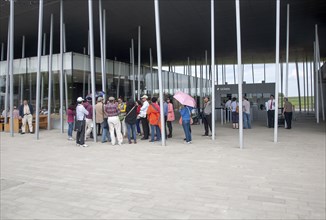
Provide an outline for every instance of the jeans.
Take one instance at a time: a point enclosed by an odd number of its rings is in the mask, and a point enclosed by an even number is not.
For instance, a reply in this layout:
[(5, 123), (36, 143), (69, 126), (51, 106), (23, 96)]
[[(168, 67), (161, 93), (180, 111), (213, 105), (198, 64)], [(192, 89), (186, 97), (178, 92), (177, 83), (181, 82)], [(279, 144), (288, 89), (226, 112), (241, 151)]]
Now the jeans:
[(244, 112), (243, 115), (243, 128), (246, 129), (246, 128), (251, 129), (251, 127), (250, 114)]
[(154, 142), (155, 131), (156, 131), (156, 135), (157, 139), (155, 140), (160, 141), (161, 139), (161, 133), (160, 129), (158, 125), (150, 125), (151, 129), (151, 142)]
[(187, 142), (193, 141), (192, 140), (190, 129), (190, 120), (184, 120), (183, 119), (182, 124), (184, 131), (186, 139), (186, 143)]
[(68, 122), (68, 137), (72, 137), (73, 128), (74, 122)]
[(127, 134), (129, 143), (130, 142), (132, 137), (133, 137), (133, 138), (136, 143), (136, 124), (130, 124), (126, 123), (127, 129)]
[[(102, 143), (106, 141), (107, 141), (111, 142), (111, 138), (109, 132), (109, 127), (104, 127), (104, 122), (101, 123), (102, 131)], [(104, 118), (104, 120), (107, 120), (107, 118)]]
[(140, 123), (141, 119), (137, 119), (136, 122), (137, 133), (140, 134), (141, 132)]

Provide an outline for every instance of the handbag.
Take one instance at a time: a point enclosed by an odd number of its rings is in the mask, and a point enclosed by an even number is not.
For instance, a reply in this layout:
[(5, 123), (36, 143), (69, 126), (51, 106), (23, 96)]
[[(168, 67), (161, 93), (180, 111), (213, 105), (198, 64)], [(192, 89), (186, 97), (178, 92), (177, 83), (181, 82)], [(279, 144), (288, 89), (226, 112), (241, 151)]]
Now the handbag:
[(83, 122), (85, 121), (81, 121), (77, 120), (75, 124), (75, 128), (77, 132), (83, 131), (82, 130)]

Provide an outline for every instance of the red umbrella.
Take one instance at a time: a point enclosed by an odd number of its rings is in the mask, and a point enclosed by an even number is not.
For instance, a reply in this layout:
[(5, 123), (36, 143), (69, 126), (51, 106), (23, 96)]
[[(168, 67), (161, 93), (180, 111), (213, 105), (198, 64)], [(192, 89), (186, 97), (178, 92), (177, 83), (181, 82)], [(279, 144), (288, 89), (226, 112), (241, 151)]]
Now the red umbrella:
[(179, 91), (178, 92), (177, 91), (173, 97), (183, 105), (188, 105), (186, 106), (194, 107), (196, 106), (196, 102), (194, 98), (187, 94), (183, 92)]

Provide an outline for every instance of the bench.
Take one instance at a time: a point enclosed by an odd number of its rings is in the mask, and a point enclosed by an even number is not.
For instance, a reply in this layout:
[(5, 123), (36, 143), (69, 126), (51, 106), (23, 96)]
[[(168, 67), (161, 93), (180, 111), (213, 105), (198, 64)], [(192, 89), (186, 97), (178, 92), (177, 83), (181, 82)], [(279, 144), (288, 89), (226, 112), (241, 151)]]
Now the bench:
[[(47, 119), (47, 115), (40, 115), (39, 118), (39, 128), (42, 129), (47, 129), (48, 125)], [(22, 125), (22, 120), (20, 119), (15, 118), (14, 121), (14, 131), (15, 133), (19, 133), (20, 129)], [(8, 118), (8, 120), (6, 124), (4, 123), (4, 119), (3, 121), (4, 127), (4, 131), (6, 132), (10, 132), (10, 118)], [(33, 116), (32, 124), (33, 126), (34, 131), (35, 129), (35, 123), (36, 119), (34, 114)], [(26, 132), (29, 132), (29, 127), (27, 123), (26, 122), (25, 128)], [(2, 125), (0, 124), (0, 130)], [(0, 123), (1, 123), (1, 119), (0, 118)]]

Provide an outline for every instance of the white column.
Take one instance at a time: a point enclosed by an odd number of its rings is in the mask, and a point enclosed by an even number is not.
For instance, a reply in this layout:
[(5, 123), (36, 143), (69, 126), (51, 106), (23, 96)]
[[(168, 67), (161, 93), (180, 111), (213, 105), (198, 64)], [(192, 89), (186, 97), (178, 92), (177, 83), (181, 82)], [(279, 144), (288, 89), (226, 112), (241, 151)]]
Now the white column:
[(280, 0), (276, 0), (277, 5), (276, 6), (276, 51), (275, 70), (275, 106), (274, 125), (274, 142), (277, 143), (278, 139), (278, 109), (279, 93), (278, 95), (279, 87), (279, 58), (280, 38)]
[(288, 97), (288, 86), (289, 70), (289, 24), (290, 10), (290, 6), (291, 5), (287, 4), (287, 26), (286, 43), (286, 69), (285, 86), (285, 96)]
[(39, 122), (40, 102), (40, 90), (41, 64), (41, 59), (42, 39), (42, 35), (43, 15), (43, 0), (40, 0), (39, 3), (39, 13), (38, 40), (38, 50), (37, 54), (38, 60), (37, 74), (36, 79), (36, 102), (35, 113), (36, 117), (35, 128), (36, 138), (38, 141), (39, 137)]
[(240, 4), (239, 0), (236, 0), (236, 16), (237, 40), (237, 54), (238, 64), (237, 68), (238, 74), (238, 89), (239, 109), (239, 144), (241, 149), (243, 149), (243, 117), (242, 94), (242, 86), (243, 80), (242, 67), (242, 63), (241, 44), (241, 33), (240, 14)]
[[(14, 84), (13, 79), (14, 81), (13, 73), (14, 75), (13, 68), (14, 50), (14, 0), (11, 0), (10, 3), (10, 38), (9, 42), (10, 46), (10, 54), (9, 58), (10, 62), (9, 68), (10, 80), (10, 109), (9, 107), (10, 113), (10, 118), (12, 119), (13, 117), (13, 105), (14, 107), (13, 100), (13, 92)], [(13, 128), (14, 128), (13, 120), (11, 120), (10, 121), (10, 133), (12, 137), (14, 136), (14, 132)]]
[(9, 16), (8, 27), (7, 47), (7, 62), (6, 77), (5, 94), (5, 109), (4, 107), (5, 113), (5, 122), (7, 125), (8, 115), (8, 110), (9, 94), (7, 93), (10, 93), (9, 88), (10, 84), (9, 86), (10, 78), (9, 80), (10, 74), (10, 50), (11, 52), (10, 45), (10, 37), (11, 29), (10, 25), (11, 19), (10, 17), (12, 16)]
[(205, 72), (206, 76), (205, 81), (205, 95), (208, 95), (208, 52), (209, 51), (205, 50)]
[(120, 94), (119, 93), (120, 89), (120, 85), (121, 71), (121, 62), (119, 62), (118, 78), (117, 89), (117, 96), (118, 98)]
[(44, 33), (43, 36), (43, 45), (42, 49), (43, 49), (42, 55), (45, 56), (46, 52), (46, 33)]
[(295, 63), (296, 64), (296, 68), (297, 82), (298, 92), (299, 106), (299, 110), (301, 114), (301, 94), (300, 83), (299, 76), (300, 78), (299, 71), (298, 63), (297, 59)]
[(212, 140), (215, 140), (215, 18), (214, 13), (215, 15), (214, 4), (214, 0), (211, 0), (211, 63), (212, 61), (211, 66), (212, 77), (211, 86), (212, 90), (211, 93), (212, 93), (211, 97), (212, 107)]
[(152, 97), (154, 94), (154, 84), (153, 73), (153, 69), (152, 54), (152, 50), (150, 47), (149, 51), (150, 65), (151, 79)]
[[(95, 67), (94, 46), (94, 42), (93, 23), (93, 2), (92, 0), (88, 0), (89, 21), (90, 41), (90, 59), (91, 75), (92, 93), (92, 106), (95, 107)], [(94, 140), (95, 144), (97, 140), (97, 133), (95, 117), (95, 111), (93, 111), (93, 132)]]
[(305, 64), (304, 59), (302, 63), (303, 65), (303, 84), (304, 94), (303, 98), (304, 106), (303, 104), (304, 108), (304, 112), (308, 111), (307, 110), (306, 105), (306, 90), (305, 83), (306, 85), (305, 74)]
[(64, 122), (63, 105), (64, 107), (63, 100), (64, 100), (63, 93), (64, 93), (63, 88), (63, 79), (64, 75), (63, 70), (63, 32), (63, 0), (60, 0), (60, 78), (59, 84), (60, 90), (60, 132), (63, 133), (64, 133)]
[(106, 100), (107, 94), (107, 88), (106, 90), (107, 86), (106, 67), (106, 35), (107, 37), (106, 32), (106, 11), (104, 8), (103, 13), (103, 61), (104, 61), (103, 65), (104, 71), (103, 70), (104, 74), (104, 78), (103, 79), (104, 83), (103, 92), (105, 93), (104, 96), (104, 100)]
[(252, 61), (252, 75), (253, 85), (255, 83), (254, 72), (254, 67), (253, 58)]
[[(162, 66), (161, 47), (161, 38), (160, 27), (159, 8), (159, 0), (154, 0), (155, 14), (156, 37), (157, 55), (158, 70), (159, 84), (159, 88), (160, 108), (160, 116), (162, 128), (165, 127), (163, 103), (163, 92), (162, 73)], [(166, 144), (165, 129), (161, 129), (161, 132), (162, 146), (165, 146)]]
[(140, 80), (141, 64), (141, 26), (138, 26), (138, 75), (137, 80), (138, 78), (137, 97), (139, 101), (140, 99), (140, 95), (141, 91), (140, 86)]
[(53, 47), (53, 14), (51, 14), (50, 27), (50, 37), (49, 54), (49, 68), (48, 85), (48, 115), (47, 117), (48, 125), (47, 129), (50, 130), (51, 128), (51, 110), (52, 92), (52, 71)]
[(3, 61), (4, 59), (4, 43), (1, 43), (1, 56), (0, 61)]

